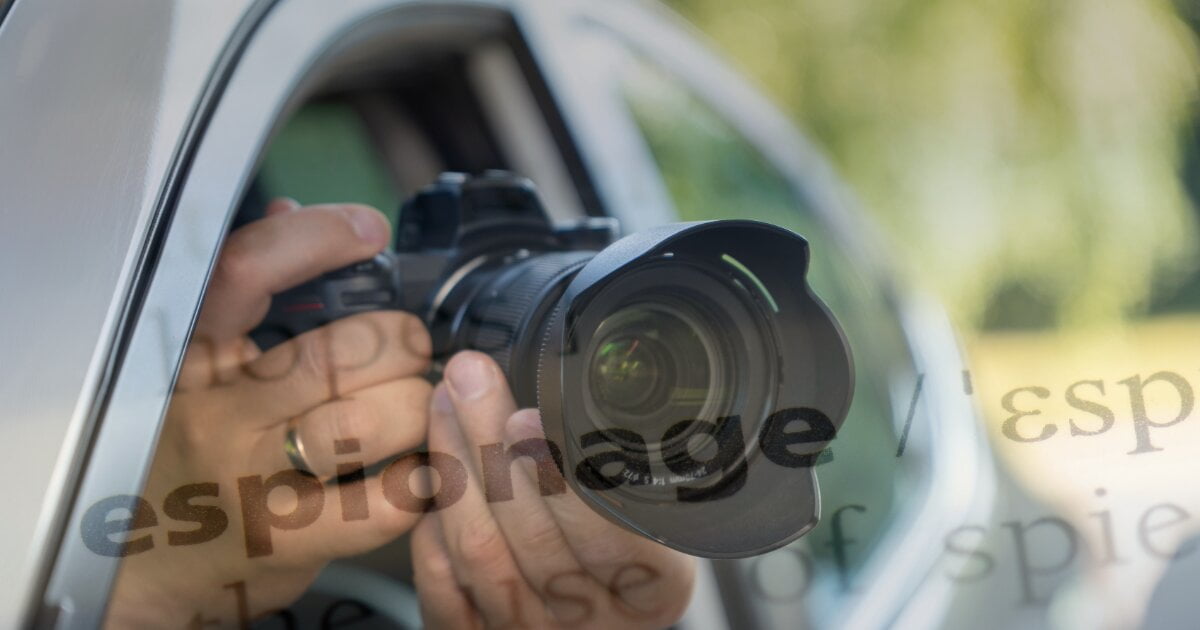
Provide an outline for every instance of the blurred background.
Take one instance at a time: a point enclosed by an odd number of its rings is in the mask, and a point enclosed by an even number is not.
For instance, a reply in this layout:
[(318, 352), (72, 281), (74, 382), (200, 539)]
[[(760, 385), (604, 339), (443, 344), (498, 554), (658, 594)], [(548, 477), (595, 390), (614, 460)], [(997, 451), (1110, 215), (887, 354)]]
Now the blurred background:
[[(1160, 576), (1183, 565), (1194, 549), (1183, 542), (1198, 531), (1200, 430), (1193, 426), (1194, 386), (1200, 383), (1200, 213), (1200, 145), (1198, 93), (1200, 5), (1194, 2), (1065, 0), (1051, 3), (1034, 0), (747, 0), (734, 4), (712, 0), (672, 0), (672, 6), (699, 26), (717, 46), (786, 110), (834, 162), (867, 213), (874, 218), (907, 284), (938, 296), (957, 325), (969, 359), (967, 380), (987, 420), (992, 445), (1010, 476), (1076, 527), (1092, 557), (1080, 580), (1092, 588), (1090, 598), (1057, 597), (1052, 614), (1065, 627), (1186, 626), (1195, 620), (1178, 609), (1154, 611), (1151, 592), (1178, 587)], [(1166, 510), (1177, 516), (1166, 551), (1145, 543)], [(1019, 420), (1021, 442), (1003, 434), (1005, 421), (1026, 412)], [(997, 520), (1029, 521), (1029, 514), (999, 514)], [(1150, 435), (1151, 450), (1139, 441), (1139, 429)]]
[(913, 279), (937, 289), (959, 323), (975, 330), (1036, 329), (1103, 324), (1177, 311), (1192, 306), (1197, 293), (1195, 184), (1198, 174), (1195, 128), (1198, 57), (1195, 27), (1200, 11), (1194, 3), (1003, 0), (993, 2), (888, 0), (883, 1), (751, 0), (733, 6), (714, 0), (674, 0), (671, 5), (700, 26), (719, 48), (793, 116), (832, 159), (903, 258)]

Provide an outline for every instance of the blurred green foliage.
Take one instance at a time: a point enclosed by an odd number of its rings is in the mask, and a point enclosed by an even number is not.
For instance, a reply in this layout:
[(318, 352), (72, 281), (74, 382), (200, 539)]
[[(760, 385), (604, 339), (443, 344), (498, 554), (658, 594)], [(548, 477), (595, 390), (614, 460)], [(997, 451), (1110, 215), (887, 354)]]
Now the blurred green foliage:
[(349, 104), (333, 101), (311, 103), (297, 111), (280, 131), (268, 149), (261, 166), (259, 176), (264, 198), (288, 196), (305, 205), (349, 202), (366, 204), (378, 208), (393, 218), (400, 201), (399, 193), (374, 145), (360, 115)]
[(672, 0), (673, 6), (696, 24), (791, 113), (831, 158), (881, 226), (917, 281), (932, 283), (962, 324), (992, 326), (1041, 326), (1097, 322), (1143, 312), (1150, 299), (1179, 285), (1197, 266), (1197, 218), (1179, 172), (1198, 97), (1196, 36), (1180, 16), (1188, 5), (1155, 0), (1002, 0)]

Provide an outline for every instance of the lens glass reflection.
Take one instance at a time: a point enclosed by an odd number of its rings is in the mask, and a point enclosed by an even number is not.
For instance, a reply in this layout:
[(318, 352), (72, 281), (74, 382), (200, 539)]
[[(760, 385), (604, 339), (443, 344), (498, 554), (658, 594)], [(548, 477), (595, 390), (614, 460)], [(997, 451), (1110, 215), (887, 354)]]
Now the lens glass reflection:
[(599, 328), (587, 372), (592, 401), (602, 416), (614, 425), (637, 429), (648, 422), (672, 422), (699, 417), (714, 393), (717, 376), (723, 371), (723, 360), (710, 326), (684, 305), (665, 303), (635, 304), (619, 309), (603, 321)]

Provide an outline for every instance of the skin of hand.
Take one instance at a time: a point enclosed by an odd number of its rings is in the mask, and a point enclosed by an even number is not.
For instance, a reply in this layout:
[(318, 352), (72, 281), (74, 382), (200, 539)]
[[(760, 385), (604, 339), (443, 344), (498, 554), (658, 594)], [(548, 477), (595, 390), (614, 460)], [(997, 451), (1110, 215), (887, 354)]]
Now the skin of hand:
[[(124, 558), (107, 614), (108, 627), (236, 626), (295, 601), (329, 560), (375, 549), (410, 529), (421, 515), (399, 510), (386, 502), (377, 477), (361, 480), (370, 518), (345, 521), (338, 506), (339, 489), (326, 483), (320, 516), (300, 529), (272, 531), (270, 553), (248, 558), (239, 478), (270, 479), (273, 474), (293, 469), (284, 451), (285, 433), (294, 423), (314, 472), (325, 482), (336, 472), (335, 440), (357, 439), (360, 451), (351, 458), (368, 464), (420, 445), (425, 438), (430, 385), (423, 377), (429, 363), (431, 340), (421, 321), (409, 314), (385, 310), (353, 316), (301, 335), (264, 353), (246, 336), (266, 315), (272, 295), (320, 274), (375, 255), (388, 243), (390, 230), (385, 216), (370, 207), (350, 205), (300, 206), (282, 198), (269, 204), (266, 217), (232, 233), (221, 251), (166, 417), (143, 497), (156, 511), (173, 489), (192, 484), (216, 484), (219, 497), (193, 500), (192, 504), (219, 506), (229, 521), (221, 534), (200, 544), (171, 544), (157, 527), (153, 549)], [(293, 514), (299, 497), (289, 489), (267, 493), (266, 505), (274, 514)], [(246, 606), (241, 609), (230, 584), (243, 583)]]
[[(192, 503), (219, 506), (229, 519), (223, 534), (199, 544), (170, 545), (158, 527), (154, 549), (124, 558), (105, 623), (110, 627), (233, 627), (283, 608), (300, 596), (327, 561), (372, 550), (413, 528), (412, 553), (423, 617), (428, 628), (664, 627), (679, 619), (690, 597), (695, 572), (692, 559), (624, 530), (593, 512), (569, 489), (542, 497), (533, 460), (518, 457), (512, 465), (513, 500), (489, 502), (483, 498), (480, 446), (544, 438), (536, 409), (518, 410), (499, 367), (483, 353), (460, 352), (446, 366), (444, 383), (433, 389), (424, 378), (433, 344), (417, 317), (389, 310), (356, 315), (308, 332), (263, 354), (246, 335), (265, 317), (272, 295), (320, 274), (372, 256), (389, 242), (388, 223), (376, 209), (348, 204), (301, 207), (282, 198), (269, 204), (266, 217), (231, 233), (220, 255), (168, 412), (143, 497), (157, 509), (174, 489), (191, 484), (216, 484), (220, 495)], [(457, 501), (421, 516), (388, 503), (378, 475), (342, 484), (361, 484), (366, 518), (346, 521), (332, 477), (345, 460), (373, 463), (419, 446), (428, 438), (428, 451), (450, 454), (466, 465), (465, 491)], [(270, 553), (249, 556), (240, 479), (265, 479), (293, 468), (283, 449), (287, 429), (295, 426), (310, 464), (325, 486), (323, 510), (302, 528), (272, 531)], [(267, 494), (266, 510), (277, 515), (302, 513), (297, 494), (281, 490)], [(354, 455), (336, 453), (338, 441), (356, 440)], [(231, 588), (240, 585), (242, 602)]]
[(446, 365), (444, 381), (435, 388), (430, 404), (429, 450), (454, 456), (467, 467), (466, 488), (456, 500), (425, 515), (418, 524), (411, 541), (415, 577), (426, 627), (436, 629), (488, 628), (662, 628), (679, 620), (691, 596), (695, 568), (691, 558), (634, 534), (599, 516), (564, 484), (555, 466), (540, 472), (559, 476), (558, 483), (543, 483), (533, 457), (517, 457), (511, 462), (512, 499), (487, 501), (481, 452), (489, 445), (546, 444), (537, 409), (518, 410), (499, 366), (479, 352), (460, 352)]

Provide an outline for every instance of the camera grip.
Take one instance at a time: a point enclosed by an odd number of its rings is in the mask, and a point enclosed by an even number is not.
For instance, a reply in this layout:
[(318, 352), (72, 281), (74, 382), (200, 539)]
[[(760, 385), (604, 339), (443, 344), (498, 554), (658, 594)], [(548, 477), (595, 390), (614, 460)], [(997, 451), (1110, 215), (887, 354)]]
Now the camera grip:
[(400, 308), (400, 300), (394, 262), (390, 254), (382, 253), (372, 258), (332, 271), (274, 296), (268, 313), (261, 324), (250, 334), (253, 341), (264, 351), (307, 331), (348, 316), (367, 311)]

